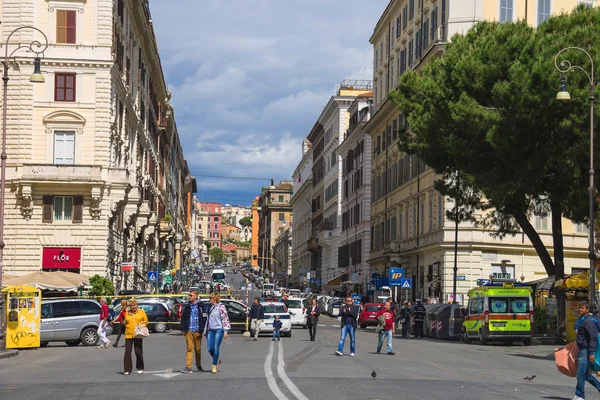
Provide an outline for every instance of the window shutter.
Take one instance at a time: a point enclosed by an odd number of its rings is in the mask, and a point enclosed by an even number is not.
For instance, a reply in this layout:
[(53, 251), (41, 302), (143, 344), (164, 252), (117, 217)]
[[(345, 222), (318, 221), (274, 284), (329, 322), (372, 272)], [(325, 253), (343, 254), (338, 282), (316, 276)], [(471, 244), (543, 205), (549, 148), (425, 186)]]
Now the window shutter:
[(66, 43), (72, 44), (76, 44), (76, 11), (70, 10), (66, 12)]
[(57, 43), (66, 43), (67, 41), (67, 35), (66, 31), (67, 31), (66, 27), (67, 23), (67, 15), (65, 10), (57, 10)]
[(74, 196), (73, 200), (73, 215), (72, 222), (75, 223), (82, 223), (83, 217), (83, 196)]
[(43, 198), (43, 221), (41, 222), (47, 223), (51, 223), (53, 220), (53, 196), (49, 195), (44, 195)]

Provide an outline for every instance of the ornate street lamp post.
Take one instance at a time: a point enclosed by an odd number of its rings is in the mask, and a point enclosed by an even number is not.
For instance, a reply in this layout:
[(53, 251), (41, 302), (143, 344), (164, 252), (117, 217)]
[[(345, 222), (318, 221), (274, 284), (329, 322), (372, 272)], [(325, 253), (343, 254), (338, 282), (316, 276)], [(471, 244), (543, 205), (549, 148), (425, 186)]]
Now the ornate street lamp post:
[[(22, 26), (13, 30), (9, 35), (4, 45), (5, 49), (5, 56), (3, 62), (3, 99), (2, 103), (3, 107), (2, 118), (2, 147), (0, 157), (1, 161), (0, 166), (0, 288), (2, 285), (3, 259), (5, 243), (4, 238), (5, 202), (6, 170), (6, 161), (7, 157), (6, 148), (7, 99), (9, 60), (13, 58), (14, 54), (23, 48), (26, 53), (35, 53), (34, 64), (34, 71), (30, 78), (30, 82), (35, 83), (44, 83), (45, 79), (41, 71), (41, 59), (48, 46), (48, 41), (46, 35), (40, 30), (32, 26)], [(17, 32), (25, 29), (36, 31), (43, 35), (45, 43), (35, 40), (28, 44), (19, 44), (9, 55), (9, 46), (11, 37)], [(0, 296), (0, 351), (6, 348), (5, 336), (3, 298), (4, 297)]]
[[(589, 180), (589, 251), (590, 273), (590, 288), (589, 292), (590, 304), (595, 304), (595, 273), (594, 269), (595, 265), (594, 232), (594, 219), (595, 185), (594, 178), (595, 174), (594, 167), (594, 106), (595, 102), (594, 87), (594, 63), (590, 54), (584, 49), (577, 47), (567, 47), (562, 49), (555, 55), (554, 62), (556, 69), (561, 72), (560, 89), (556, 96), (556, 100), (570, 100), (570, 96), (566, 86), (567, 82), (566, 73), (574, 71), (576, 69), (584, 73), (589, 81), (590, 133), (590, 157)], [(563, 52), (568, 50), (576, 50), (582, 52), (589, 58), (591, 66), (591, 73), (588, 73), (585, 69), (580, 66), (574, 65), (569, 61), (565, 59), (561, 61), (559, 66), (558, 58)]]

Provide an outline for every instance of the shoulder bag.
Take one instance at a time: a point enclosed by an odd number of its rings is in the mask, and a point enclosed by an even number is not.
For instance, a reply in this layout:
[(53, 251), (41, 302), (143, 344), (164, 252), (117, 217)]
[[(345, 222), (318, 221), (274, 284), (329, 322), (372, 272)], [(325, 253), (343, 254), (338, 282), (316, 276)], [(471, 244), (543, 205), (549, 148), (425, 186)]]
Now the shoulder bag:
[(147, 326), (138, 324), (135, 328), (134, 333), (134, 338), (137, 339), (143, 339), (149, 336), (149, 331), (147, 327)]

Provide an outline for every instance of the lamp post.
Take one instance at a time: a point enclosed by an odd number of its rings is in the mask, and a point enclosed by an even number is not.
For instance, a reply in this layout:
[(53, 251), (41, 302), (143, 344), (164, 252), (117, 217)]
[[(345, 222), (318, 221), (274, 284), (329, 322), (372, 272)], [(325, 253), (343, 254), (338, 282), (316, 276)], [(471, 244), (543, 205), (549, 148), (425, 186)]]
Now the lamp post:
[[(28, 53), (34, 53), (34, 71), (30, 78), (30, 82), (35, 83), (44, 83), (45, 79), (41, 71), (41, 60), (48, 45), (48, 41), (46, 36), (42, 31), (35, 27), (31, 26), (22, 26), (13, 30), (9, 35), (4, 45), (5, 49), (5, 56), (2, 62), (3, 66), (3, 100), (2, 104), (3, 108), (2, 117), (2, 148), (0, 156), (1, 161), (0, 166), (0, 288), (2, 285), (3, 259), (5, 243), (4, 239), (5, 203), (6, 169), (6, 161), (7, 157), (6, 150), (7, 99), (9, 60), (13, 57), (16, 52), (23, 49)], [(44, 38), (44, 43), (34, 40), (28, 44), (20, 44), (9, 54), (8, 49), (11, 37), (17, 32), (22, 30), (32, 30), (40, 33)], [(5, 349), (6, 344), (5, 340), (4, 311), (3, 297), (0, 295), (0, 350)]]
[[(595, 174), (594, 167), (594, 155), (593, 151), (594, 141), (594, 106), (595, 102), (594, 87), (594, 63), (590, 54), (584, 49), (577, 47), (567, 47), (560, 50), (554, 57), (554, 63), (557, 70), (561, 72), (560, 89), (556, 96), (556, 100), (570, 100), (570, 96), (566, 86), (567, 82), (566, 73), (574, 71), (576, 69), (584, 73), (589, 81), (590, 133), (589, 194), (589, 240), (590, 288), (589, 292), (590, 304), (595, 304), (595, 283), (594, 264), (595, 260), (594, 237), (594, 217), (595, 185), (594, 178)], [(559, 66), (558, 57), (567, 50), (576, 50), (582, 52), (589, 58), (591, 66), (591, 73), (588, 73), (585, 69), (578, 65), (574, 65), (569, 61), (565, 59), (561, 61)]]

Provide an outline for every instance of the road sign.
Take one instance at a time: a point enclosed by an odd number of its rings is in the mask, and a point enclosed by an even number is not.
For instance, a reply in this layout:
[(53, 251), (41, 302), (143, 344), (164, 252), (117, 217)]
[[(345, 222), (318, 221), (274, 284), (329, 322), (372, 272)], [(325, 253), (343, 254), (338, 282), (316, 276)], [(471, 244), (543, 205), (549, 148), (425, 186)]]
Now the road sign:
[(458, 280), (456, 281), (465, 281), (466, 279), (466, 275), (457, 275), (456, 279)]
[(167, 275), (165, 278), (165, 283), (170, 284), (172, 283), (172, 275)]
[(157, 275), (156, 271), (149, 271), (147, 274), (147, 278), (149, 282), (156, 282), (157, 279)]
[(404, 268), (390, 268), (389, 271), (388, 279), (389, 283), (389, 286), (399, 286), (401, 285), (401, 281), (404, 276)]
[(133, 268), (135, 263), (129, 262), (122, 262), (121, 265), (121, 270), (124, 271), (133, 271)]
[(412, 278), (402, 278), (401, 283), (401, 285), (400, 285), (402, 289), (411, 289), (412, 287)]

